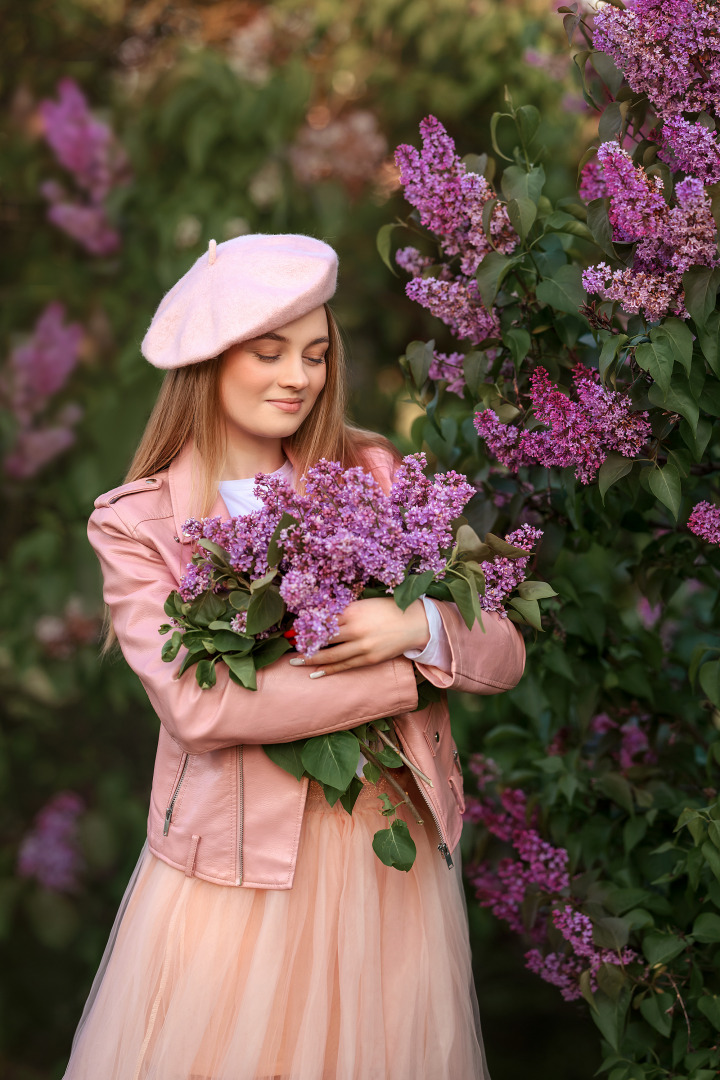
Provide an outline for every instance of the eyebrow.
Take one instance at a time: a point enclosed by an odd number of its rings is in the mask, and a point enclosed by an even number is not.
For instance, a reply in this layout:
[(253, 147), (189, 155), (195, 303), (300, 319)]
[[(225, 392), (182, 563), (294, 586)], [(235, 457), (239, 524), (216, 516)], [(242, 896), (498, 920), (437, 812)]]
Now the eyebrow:
[[(275, 332), (269, 332), (257, 336), (250, 340), (257, 341), (267, 339), (277, 341), (283, 343), (289, 343), (289, 339)], [(319, 337), (309, 342), (306, 347), (307, 347), (317, 344), (329, 344), (329, 339), (326, 335), (322, 337)]]

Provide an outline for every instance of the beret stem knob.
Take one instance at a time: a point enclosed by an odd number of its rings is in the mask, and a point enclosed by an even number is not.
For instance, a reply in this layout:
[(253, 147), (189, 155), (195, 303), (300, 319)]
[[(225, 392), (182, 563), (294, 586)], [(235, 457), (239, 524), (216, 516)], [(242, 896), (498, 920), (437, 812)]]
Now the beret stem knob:
[(208, 265), (212, 265), (215, 263), (217, 255), (217, 247), (216, 242), (213, 238), (209, 241), (208, 258)]

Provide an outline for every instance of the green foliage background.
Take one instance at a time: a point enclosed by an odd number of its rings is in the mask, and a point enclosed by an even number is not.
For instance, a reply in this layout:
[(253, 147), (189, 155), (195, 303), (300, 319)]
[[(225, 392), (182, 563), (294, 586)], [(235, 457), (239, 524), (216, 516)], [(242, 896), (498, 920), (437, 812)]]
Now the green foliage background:
[[(139, 342), (161, 296), (214, 237), (220, 241), (239, 229), (306, 232), (325, 238), (340, 251), (341, 283), (335, 304), (352, 356), (352, 415), (409, 449), (409, 423), (419, 410), (407, 403), (398, 358), (409, 340), (430, 337), (437, 325), (404, 297), (402, 285), (382, 264), (374, 244), (378, 227), (406, 209), (383, 169), (355, 184), (333, 175), (306, 185), (294, 174), (289, 153), (309, 115), (342, 118), (357, 108), (371, 112), (387, 142), (386, 160), (400, 141), (417, 142), (417, 123), (433, 111), (463, 147), (481, 149), (489, 144), (489, 121), (509, 84), (516, 98), (542, 105), (548, 193), (562, 192), (572, 183), (582, 115), (567, 105), (578, 90), (569, 79), (526, 62), (526, 48), (562, 57), (561, 28), (544, 1), (329, 0), (307, 6), (292, 0), (262, 6), (232, 2), (159, 4), (108, 0), (33, 0), (22, 5), (1, 4), (0, 93), (2, 100), (0, 357), (27, 336), (44, 305), (58, 299), (87, 330), (80, 364), (59, 398), (80, 402), (85, 411), (74, 446), (25, 483), (3, 476), (4, 557), (0, 562), (0, 691), (3, 705), (0, 735), (0, 1073), (12, 1080), (51, 1080), (62, 1075), (73, 1031), (144, 834), (157, 722), (138, 681), (122, 663), (99, 665), (97, 654), (102, 580), (84, 531), (94, 496), (120, 482), (158, 390), (161, 375), (140, 357)], [(521, 946), (469, 904), (486, 1047), (494, 1080), (514, 1080), (520, 1074), (576, 1080), (591, 1076), (597, 1064), (595, 1031), (581, 1008), (563, 1005), (555, 991), (524, 970)], [(36, 108), (66, 75), (80, 83), (97, 115), (113, 126), (131, 158), (133, 181), (113, 193), (111, 211), (124, 239), (121, 251), (111, 258), (92, 257), (46, 221), (40, 181), (63, 177), (39, 131)], [(38, 809), (60, 789), (79, 791), (89, 806), (81, 821), (81, 841), (88, 868), (78, 894), (54, 894), (14, 874), (18, 848)], [(481, 746), (483, 731), (496, 722), (471, 699), (454, 702), (459, 744), (466, 753)], [(260, 71), (237, 59), (253, 19), (262, 12), (269, 21), (269, 41)], [(506, 708), (527, 720), (550, 687), (538, 686), (536, 673)], [(584, 589), (590, 599), (617, 585), (593, 560), (591, 543)], [(38, 632), (38, 620), (50, 616), (62, 621), (67, 641), (54, 651)], [(0, 435), (7, 450), (13, 443), (14, 418), (0, 415)]]

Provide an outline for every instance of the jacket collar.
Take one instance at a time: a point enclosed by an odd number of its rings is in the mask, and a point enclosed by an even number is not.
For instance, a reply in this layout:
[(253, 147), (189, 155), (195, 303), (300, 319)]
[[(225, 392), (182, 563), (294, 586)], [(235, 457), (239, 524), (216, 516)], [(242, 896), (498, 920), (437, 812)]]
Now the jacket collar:
[[(192, 544), (192, 538), (183, 535), (182, 528), (184, 522), (196, 512), (193, 501), (195, 495), (199, 490), (200, 474), (198, 457), (193, 437), (189, 437), (177, 455), (172, 460), (168, 468), (168, 480), (176, 538), (180, 544)], [(231, 515), (218, 489), (215, 500), (207, 516), (228, 519)], [(285, 439), (281, 445), (286, 456), (294, 465), (294, 457)]]

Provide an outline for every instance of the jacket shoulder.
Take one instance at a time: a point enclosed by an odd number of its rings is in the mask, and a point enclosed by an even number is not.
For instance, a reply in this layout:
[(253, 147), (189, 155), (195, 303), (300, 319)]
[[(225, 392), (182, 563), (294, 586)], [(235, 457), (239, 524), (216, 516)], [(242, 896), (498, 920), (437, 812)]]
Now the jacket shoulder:
[(96, 509), (113, 505), (119, 500), (127, 496), (140, 496), (147, 495), (152, 492), (158, 492), (166, 482), (165, 476), (150, 476), (145, 478), (141, 478), (113, 488), (108, 491), (97, 496), (94, 500), (94, 505)]

